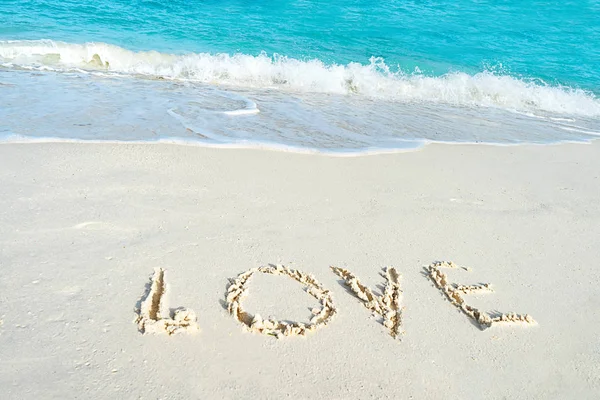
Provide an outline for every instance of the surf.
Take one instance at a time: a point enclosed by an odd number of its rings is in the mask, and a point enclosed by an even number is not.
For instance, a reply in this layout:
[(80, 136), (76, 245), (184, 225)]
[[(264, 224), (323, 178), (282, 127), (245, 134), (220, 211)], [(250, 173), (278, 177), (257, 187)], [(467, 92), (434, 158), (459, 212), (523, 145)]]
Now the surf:
[(523, 78), (500, 74), (487, 70), (472, 74), (456, 71), (437, 76), (430, 76), (417, 71), (407, 72), (400, 65), (388, 66), (383, 58), (371, 57), (366, 63), (352, 62), (345, 64), (327, 63), (318, 59), (298, 59), (276, 54), (251, 54), (203, 53), (171, 54), (154, 51), (134, 51), (106, 43), (70, 43), (48, 40), (22, 40), (18, 41), (0, 41), (0, 63), (5, 68), (49, 70), (58, 72), (77, 71), (123, 75), (135, 78), (176, 80), (243, 88), (266, 89), (292, 92), (333, 94), (407, 103), (434, 103), (472, 107), (492, 107), (510, 111), (593, 117), (600, 117), (600, 100), (593, 92), (566, 86), (550, 85), (539, 79)]

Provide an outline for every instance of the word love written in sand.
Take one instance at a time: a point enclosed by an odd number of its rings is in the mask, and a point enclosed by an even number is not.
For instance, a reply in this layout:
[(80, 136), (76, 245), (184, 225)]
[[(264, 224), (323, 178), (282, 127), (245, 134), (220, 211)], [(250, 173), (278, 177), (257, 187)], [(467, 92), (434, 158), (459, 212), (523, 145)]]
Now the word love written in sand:
[[(279, 338), (286, 336), (303, 336), (329, 323), (338, 311), (333, 302), (331, 292), (323, 287), (312, 275), (281, 265), (270, 265), (248, 270), (232, 280), (227, 288), (226, 299), (228, 312), (249, 331), (273, 336)], [(263, 319), (259, 314), (253, 315), (243, 310), (242, 299), (248, 295), (250, 278), (257, 273), (286, 276), (303, 285), (306, 293), (318, 300), (322, 307), (311, 309), (312, 315), (308, 323), (282, 321), (272, 318)], [(195, 313), (187, 308), (168, 309), (166, 300), (169, 290), (166, 281), (166, 271), (157, 267), (147, 287), (146, 292), (138, 304), (135, 321), (141, 333), (165, 333), (169, 335), (180, 333), (193, 333), (199, 330)], [(341, 278), (352, 293), (375, 315), (379, 316), (381, 324), (385, 327), (392, 338), (398, 339), (404, 334), (403, 325), (403, 315), (405, 310), (400, 282), (401, 276), (393, 267), (384, 269), (382, 275), (386, 282), (383, 293), (378, 296), (360, 282), (357, 276), (346, 269), (331, 266), (332, 271)], [(427, 275), (453, 305), (478, 324), (482, 330), (500, 324), (535, 324), (533, 318), (527, 314), (505, 313), (492, 317), (487, 313), (465, 303), (464, 295), (491, 292), (491, 284), (463, 285), (449, 282), (442, 269), (449, 268), (469, 270), (450, 262), (436, 262), (426, 267)]]

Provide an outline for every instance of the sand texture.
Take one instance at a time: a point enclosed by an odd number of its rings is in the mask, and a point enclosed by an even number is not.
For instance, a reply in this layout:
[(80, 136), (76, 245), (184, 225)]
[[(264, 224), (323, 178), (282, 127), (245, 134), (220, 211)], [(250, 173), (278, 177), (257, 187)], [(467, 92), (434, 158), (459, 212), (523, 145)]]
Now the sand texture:
[(469, 399), (600, 399), (600, 144), (502, 147), (470, 145), (431, 145), (418, 152), (349, 158), (267, 151), (166, 145), (40, 143), (0, 144), (0, 399), (7, 399)]

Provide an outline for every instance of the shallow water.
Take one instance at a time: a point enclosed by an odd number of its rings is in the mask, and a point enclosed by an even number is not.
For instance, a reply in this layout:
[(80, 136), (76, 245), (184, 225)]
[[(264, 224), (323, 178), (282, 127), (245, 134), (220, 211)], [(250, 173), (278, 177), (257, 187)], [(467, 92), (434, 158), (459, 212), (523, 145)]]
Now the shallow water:
[(5, 140), (50, 139), (141, 141), (155, 140), (192, 142), (212, 145), (265, 146), (332, 152), (384, 151), (419, 147), (427, 142), (546, 143), (561, 141), (586, 141), (600, 135), (600, 73), (600, 2), (535, 2), (441, 1), (424, 3), (400, 1), (284, 1), (280, 2), (210, 1), (85, 1), (5, 0), (0, 5), (0, 136)]

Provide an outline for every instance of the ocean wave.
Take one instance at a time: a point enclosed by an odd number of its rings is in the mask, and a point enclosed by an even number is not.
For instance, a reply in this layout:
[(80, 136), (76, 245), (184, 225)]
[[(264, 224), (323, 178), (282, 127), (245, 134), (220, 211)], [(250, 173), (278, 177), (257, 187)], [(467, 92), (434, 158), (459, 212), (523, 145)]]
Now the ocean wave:
[(436, 77), (392, 71), (382, 58), (371, 58), (369, 64), (351, 63), (345, 65), (327, 64), (319, 60), (299, 60), (283, 56), (193, 53), (181, 55), (167, 54), (154, 51), (135, 52), (113, 45), (102, 43), (77, 44), (45, 40), (27, 41), (0, 41), (0, 62), (5, 66), (59, 70), (98, 70), (121, 74), (141, 75), (149, 78), (183, 80), (240, 87), (273, 89), (361, 96), (400, 102), (431, 102), (462, 106), (476, 106), (491, 107), (522, 112), (540, 112), (553, 114), (600, 117), (600, 99), (592, 93), (568, 87), (547, 85), (538, 80), (530, 81), (485, 71), (472, 75), (461, 72), (454, 72)]

